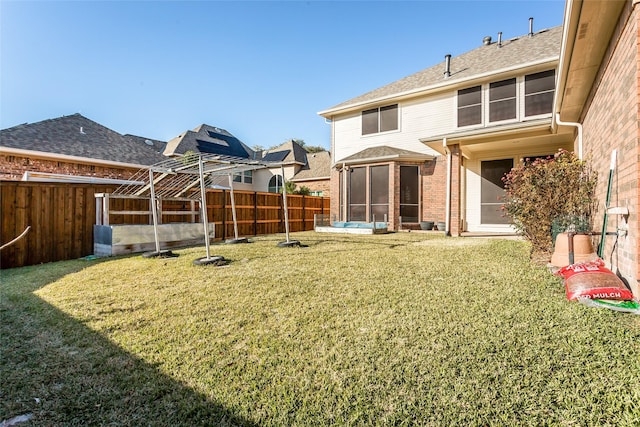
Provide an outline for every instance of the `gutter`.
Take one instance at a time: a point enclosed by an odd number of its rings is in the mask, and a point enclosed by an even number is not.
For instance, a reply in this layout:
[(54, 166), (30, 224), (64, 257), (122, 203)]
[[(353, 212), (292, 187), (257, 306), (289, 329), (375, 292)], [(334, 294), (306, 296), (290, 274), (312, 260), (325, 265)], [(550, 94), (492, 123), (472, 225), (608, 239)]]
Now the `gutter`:
[(320, 177), (302, 178), (297, 178), (293, 177), (290, 181), (297, 182), (316, 181), (321, 180), (326, 180), (330, 179), (330, 176), (318, 176)]
[(551, 121), (550, 116), (545, 118), (522, 121), (502, 125), (482, 126), (458, 132), (454, 132), (426, 137), (419, 138), (419, 141), (424, 144), (431, 142), (441, 141), (443, 138), (454, 139), (470, 139), (468, 140), (483, 138), (490, 136), (493, 137), (511, 134), (516, 131), (528, 130), (533, 131), (548, 129)]
[(128, 180), (107, 178), (75, 175), (69, 175), (53, 173), (26, 171), (22, 176), (21, 181), (38, 182), (56, 182), (69, 183), (92, 184), (103, 184), (126, 185), (144, 185), (143, 181)]
[(390, 162), (399, 160), (408, 161), (422, 161), (433, 160), (435, 156), (428, 154), (417, 156), (404, 156), (400, 154), (386, 156), (374, 157), (361, 159), (347, 160), (343, 159), (336, 162), (332, 167), (335, 167), (340, 164), (354, 165), (359, 164), (377, 163), (386, 162)]

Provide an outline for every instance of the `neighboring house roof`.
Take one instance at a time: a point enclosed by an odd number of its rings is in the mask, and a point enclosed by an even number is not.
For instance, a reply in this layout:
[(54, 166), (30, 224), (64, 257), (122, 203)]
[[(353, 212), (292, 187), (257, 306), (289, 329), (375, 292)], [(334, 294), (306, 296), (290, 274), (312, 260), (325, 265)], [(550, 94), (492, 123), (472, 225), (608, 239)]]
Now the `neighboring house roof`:
[(124, 136), (138, 143), (145, 144), (148, 146), (153, 147), (157, 152), (162, 153), (166, 149), (167, 143), (166, 141), (162, 141), (144, 137), (129, 134), (125, 134)]
[(189, 151), (243, 158), (251, 158), (253, 154), (252, 150), (226, 130), (213, 126), (202, 124), (194, 129), (186, 131), (169, 141), (164, 152), (165, 156), (182, 155)]
[(390, 161), (407, 160), (417, 160), (419, 161), (430, 160), (435, 157), (431, 155), (387, 146), (378, 146), (369, 148), (337, 161), (336, 163), (343, 163), (347, 164), (364, 163)]
[(293, 140), (290, 140), (278, 146), (263, 153), (262, 161), (281, 162), (286, 164), (297, 163), (303, 165), (307, 164), (307, 152), (302, 146)]
[(331, 170), (331, 156), (329, 152), (323, 151), (325, 152), (307, 153), (307, 164), (299, 171), (295, 175), (292, 179), (292, 181), (301, 181), (325, 179), (329, 179)]
[(495, 41), (450, 59), (450, 77), (444, 78), (445, 65), (444, 61), (434, 66), (430, 67), (399, 80), (349, 100), (321, 112), (319, 114), (326, 117), (341, 111), (388, 99), (394, 97), (408, 95), (476, 79), (516, 69), (533, 64), (556, 60), (559, 58), (562, 35), (562, 26), (550, 28), (535, 33), (530, 37), (526, 35), (503, 41), (500, 48)]
[(74, 114), (32, 123), (27, 123), (0, 130), (0, 151), (3, 148), (27, 154), (32, 152), (70, 160), (80, 157), (83, 161), (94, 160), (97, 164), (101, 161), (113, 163), (122, 163), (134, 165), (150, 165), (166, 159), (159, 151), (161, 147), (158, 140), (151, 145), (144, 143), (145, 138), (123, 135), (79, 114)]
[(270, 162), (282, 162), (286, 159), (285, 158), (289, 156), (291, 150), (281, 150), (283, 151), (278, 151), (265, 153), (263, 157), (262, 158), (263, 161)]

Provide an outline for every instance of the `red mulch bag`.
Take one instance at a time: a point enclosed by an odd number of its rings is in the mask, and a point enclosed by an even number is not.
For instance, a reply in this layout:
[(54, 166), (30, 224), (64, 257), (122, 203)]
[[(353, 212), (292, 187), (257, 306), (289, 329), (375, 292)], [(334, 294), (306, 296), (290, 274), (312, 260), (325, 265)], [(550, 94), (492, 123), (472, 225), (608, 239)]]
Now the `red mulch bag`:
[(634, 296), (621, 279), (610, 270), (605, 267), (603, 260), (598, 258), (597, 260), (588, 262), (574, 264), (561, 268), (556, 274), (564, 278), (566, 290), (566, 295), (568, 300), (575, 300), (579, 298), (619, 300), (633, 300)]

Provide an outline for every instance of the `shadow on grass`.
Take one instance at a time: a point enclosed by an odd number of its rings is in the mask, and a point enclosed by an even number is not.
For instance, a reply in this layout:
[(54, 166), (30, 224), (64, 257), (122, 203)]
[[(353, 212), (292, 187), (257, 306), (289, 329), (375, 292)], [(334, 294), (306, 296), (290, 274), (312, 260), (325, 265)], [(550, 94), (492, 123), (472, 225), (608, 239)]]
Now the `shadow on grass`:
[(251, 422), (236, 415), (210, 398), (165, 375), (157, 368), (130, 354), (35, 295), (35, 291), (64, 276), (103, 261), (90, 261), (79, 260), (0, 271), (0, 393), (0, 422), (25, 414), (34, 414), (28, 425), (191, 425), (252, 426)]

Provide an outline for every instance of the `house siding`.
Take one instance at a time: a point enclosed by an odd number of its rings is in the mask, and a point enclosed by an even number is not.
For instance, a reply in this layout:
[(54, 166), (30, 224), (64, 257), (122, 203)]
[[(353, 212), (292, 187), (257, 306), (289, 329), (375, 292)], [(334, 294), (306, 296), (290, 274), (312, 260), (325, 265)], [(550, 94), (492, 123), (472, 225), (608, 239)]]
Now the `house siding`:
[(640, 296), (638, 281), (640, 274), (638, 260), (638, 250), (640, 249), (638, 221), (640, 160), (638, 146), (640, 139), (640, 18), (639, 5), (629, 1), (622, 13), (588, 100), (582, 119), (584, 132), (584, 151), (598, 174), (597, 198), (599, 211), (595, 217), (595, 230), (601, 230), (603, 222), (611, 153), (613, 149), (617, 149), (617, 159), (611, 194), (611, 207), (628, 207), (630, 214), (628, 219), (618, 215), (609, 215), (606, 228), (611, 232), (622, 229), (628, 229), (628, 235), (620, 237), (607, 236), (604, 251), (605, 261), (610, 262), (613, 270), (623, 277), (631, 286), (636, 296)]
[(348, 114), (334, 118), (333, 124), (334, 128), (334, 139), (339, 142), (335, 145), (333, 153), (335, 162), (368, 148), (383, 146), (390, 146), (411, 151), (436, 154), (418, 140), (426, 136), (440, 134), (445, 129), (450, 130), (453, 125), (452, 121), (454, 106), (453, 94), (449, 93), (424, 98), (424, 97), (407, 102), (399, 103), (399, 130), (377, 134), (361, 135), (361, 116), (360, 112)]

